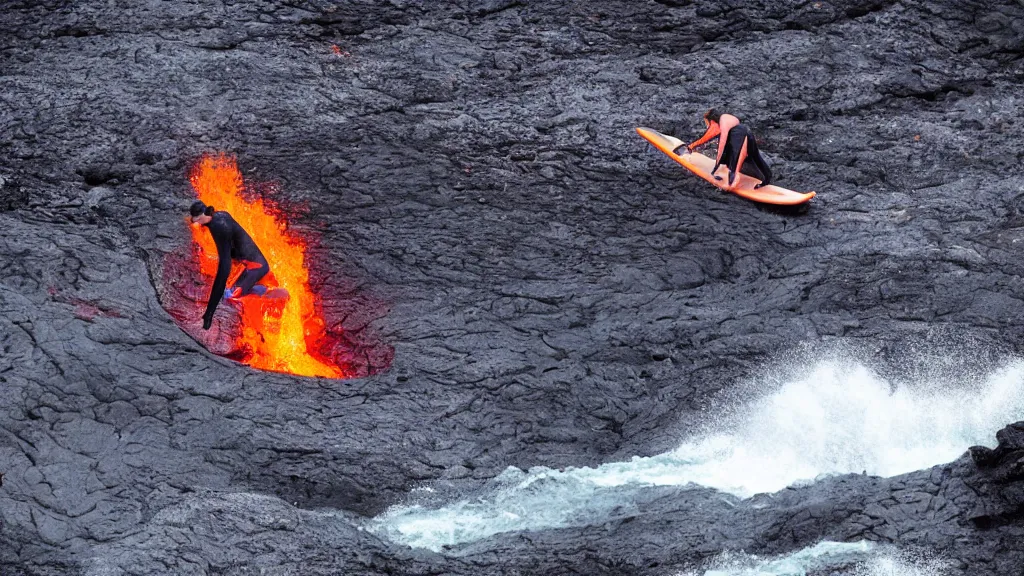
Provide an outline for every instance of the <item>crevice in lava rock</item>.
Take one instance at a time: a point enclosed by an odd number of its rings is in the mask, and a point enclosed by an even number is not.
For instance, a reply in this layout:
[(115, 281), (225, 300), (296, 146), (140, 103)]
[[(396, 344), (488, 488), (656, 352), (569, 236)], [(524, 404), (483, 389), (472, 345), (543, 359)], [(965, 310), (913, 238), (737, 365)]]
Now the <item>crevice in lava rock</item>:
[(854, 20), (878, 12), (884, 11), (893, 5), (893, 2), (869, 2), (868, 4), (856, 5), (846, 8), (845, 13), (848, 19)]
[(980, 530), (986, 531), (1007, 526), (1024, 526), (1024, 504), (1013, 510), (989, 515), (982, 515), (970, 518), (973, 525)]

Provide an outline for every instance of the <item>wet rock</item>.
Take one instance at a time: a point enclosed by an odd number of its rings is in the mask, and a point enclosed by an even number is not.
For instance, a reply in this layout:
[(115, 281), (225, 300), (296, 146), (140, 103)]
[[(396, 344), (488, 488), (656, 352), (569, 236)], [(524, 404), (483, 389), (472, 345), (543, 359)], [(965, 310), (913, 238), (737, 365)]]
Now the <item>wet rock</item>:
[(1016, 465), (1004, 466), (1009, 462), (1015, 462), (1024, 456), (1024, 423), (1017, 423), (1000, 430), (997, 434), (998, 443), (996, 448), (992, 449), (982, 446), (974, 446), (969, 449), (971, 456), (976, 464), (983, 469), (990, 469), (1000, 467), (1012, 468)]
[[(1024, 518), (1024, 422), (1019, 422), (1000, 430), (997, 435), (998, 443), (997, 448), (975, 447), (970, 448), (970, 456), (977, 469), (965, 482), (970, 488), (974, 497), (968, 516), (971, 523), (980, 530), (999, 533), (1003, 532), (1018, 538), (1023, 532)], [(1014, 554), (1007, 551), (1006, 556), (1018, 558), (1020, 554)]]

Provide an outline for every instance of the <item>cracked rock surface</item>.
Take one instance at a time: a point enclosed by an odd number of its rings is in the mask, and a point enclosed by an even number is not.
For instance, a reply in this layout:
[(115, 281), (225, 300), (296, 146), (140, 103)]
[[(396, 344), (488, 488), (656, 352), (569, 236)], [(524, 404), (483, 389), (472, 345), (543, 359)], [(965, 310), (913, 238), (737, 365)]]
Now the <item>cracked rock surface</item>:
[[(1024, 223), (1021, 102), (1024, 72), (1024, 6), (1019, 2), (854, 0), (850, 2), (630, 0), (547, 2), (517, 0), (64, 3), (3, 2), (0, 30), (0, 569), (5, 574), (670, 574), (728, 548), (775, 554), (826, 539), (866, 539), (943, 551), (962, 575), (1017, 575), (1024, 562), (1020, 425), (1003, 430), (999, 448), (898, 478), (840, 477), (735, 504), (712, 491), (662, 487), (643, 493), (635, 514), (597, 526), (496, 536), (443, 554), (406, 548), (362, 531), (363, 522), (428, 482), (462, 494), (511, 466), (581, 467), (675, 448), (709, 399), (795, 345), (862, 347), (881, 370), (898, 370), (908, 349), (929, 346), (937, 331), (986, 351), (970, 359), (983, 367), (1020, 350)], [(247, 180), (275, 182), (281, 203), (307, 207), (292, 225), (319, 238), (310, 256), (329, 316), (361, 346), (378, 341), (395, 348), (390, 370), (365, 378), (334, 382), (258, 372), (211, 354), (179, 328), (161, 304), (167, 265), (187, 247), (188, 165), (208, 150), (235, 153)], [(700, 115), (711, 105), (736, 114), (754, 128), (782, 186), (820, 193), (805, 211), (767, 209), (713, 189), (645, 146), (632, 129), (643, 125), (690, 140), (700, 134)]]

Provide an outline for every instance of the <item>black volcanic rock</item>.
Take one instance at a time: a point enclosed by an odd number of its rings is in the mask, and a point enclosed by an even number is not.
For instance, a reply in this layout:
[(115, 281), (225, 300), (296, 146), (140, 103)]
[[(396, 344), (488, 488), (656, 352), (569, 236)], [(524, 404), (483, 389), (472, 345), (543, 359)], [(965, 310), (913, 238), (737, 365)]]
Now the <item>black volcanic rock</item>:
[(1004, 480), (1020, 479), (1016, 477), (1020, 472), (1017, 465), (1019, 460), (1024, 457), (1024, 423), (1015, 423), (999, 431), (996, 436), (998, 443), (994, 449), (983, 446), (972, 446), (969, 451), (975, 463), (982, 469), (995, 469), (992, 474)]
[(1018, 422), (999, 431), (997, 435), (998, 445), (994, 450), (983, 446), (975, 446), (970, 449), (970, 455), (979, 468), (979, 480), (971, 486), (980, 494), (979, 503), (972, 512), (970, 520), (981, 529), (991, 529), (995, 527), (1009, 525), (1019, 528), (1024, 525), (1024, 422)]
[[(670, 450), (694, 429), (710, 397), (756, 375), (767, 362), (806, 363), (833, 346), (847, 347), (883, 374), (905, 374), (925, 349), (983, 371), (1022, 347), (1024, 203), (1021, 175), (1024, 8), (1020, 3), (935, 0), (827, 2), (610, 0), (597, 2), (364, 0), (349, 2), (5, 2), (0, 11), (0, 572), (18, 574), (500, 574), (669, 574), (729, 548), (779, 554), (824, 539), (871, 539), (948, 555), (960, 574), (1017, 575), (1023, 563), (1016, 439), (977, 457), (891, 479), (848, 475), (740, 503), (706, 489), (657, 488), (603, 525), (496, 536), (440, 555), (385, 542), (360, 528), (424, 482), (455, 495), (470, 493), (508, 467), (592, 465)], [(257, 372), (210, 353), (187, 334), (195, 319), (173, 317), (172, 284), (190, 239), (182, 218), (190, 199), (187, 167), (210, 150), (236, 153), (248, 182), (274, 182), (274, 200), (295, 208), (292, 226), (318, 238), (309, 256), (327, 316), (367, 367), (392, 365), (372, 377), (333, 382)], [(805, 212), (772, 210), (711, 189), (644, 145), (632, 130), (641, 124), (689, 139), (700, 134), (700, 114), (712, 105), (737, 114), (754, 128), (783, 186), (820, 192)]]

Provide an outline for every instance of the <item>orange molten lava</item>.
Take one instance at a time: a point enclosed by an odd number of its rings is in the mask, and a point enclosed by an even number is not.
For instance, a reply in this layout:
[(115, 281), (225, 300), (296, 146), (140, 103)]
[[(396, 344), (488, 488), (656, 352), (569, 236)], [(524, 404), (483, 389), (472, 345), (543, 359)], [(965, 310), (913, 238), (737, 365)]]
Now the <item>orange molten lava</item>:
[[(300, 375), (339, 378), (347, 376), (341, 369), (318, 357), (315, 351), (325, 337), (325, 324), (309, 283), (309, 276), (305, 261), (306, 241), (289, 232), (281, 214), (258, 198), (247, 199), (242, 193), (244, 189), (242, 176), (233, 157), (223, 154), (204, 156), (192, 169), (190, 181), (200, 200), (219, 211), (227, 211), (248, 232), (269, 262), (271, 271), (260, 283), (285, 288), (290, 296), (282, 307), (270, 300), (253, 295), (239, 299), (241, 329), (236, 343), (237, 349), (246, 351), (245, 363), (257, 368)], [(212, 283), (218, 260), (216, 247), (210, 233), (204, 226), (194, 225), (192, 229), (193, 238), (199, 248), (200, 271)], [(243, 267), (235, 263), (228, 284), (229, 288)], [(221, 303), (221, 308), (231, 304)]]

